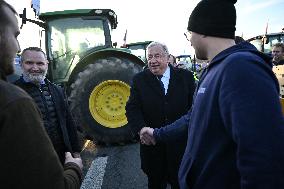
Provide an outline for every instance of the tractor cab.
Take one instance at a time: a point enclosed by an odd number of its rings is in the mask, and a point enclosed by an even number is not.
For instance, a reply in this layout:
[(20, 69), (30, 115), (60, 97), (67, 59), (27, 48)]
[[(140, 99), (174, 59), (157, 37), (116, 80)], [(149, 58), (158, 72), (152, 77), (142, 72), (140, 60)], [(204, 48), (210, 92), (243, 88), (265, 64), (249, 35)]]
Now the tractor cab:
[(281, 33), (272, 33), (264, 35), (259, 35), (249, 39), (247, 41), (254, 45), (258, 50), (267, 54), (269, 54), (271, 53), (271, 49), (274, 44), (279, 42), (284, 43), (284, 32), (279, 32)]
[(112, 47), (111, 36), (111, 30), (117, 28), (117, 16), (111, 9), (80, 9), (82, 10), (60, 11), (47, 13), (43, 13), (38, 18), (46, 23), (46, 37), (47, 55), (50, 62), (51, 62), (49, 71), (49, 75), (52, 75), (52, 81), (59, 82), (66, 81), (74, 68), (81, 58), (85, 56), (90, 52), (101, 49), (110, 48)]
[(143, 42), (138, 42), (126, 44), (126, 48), (130, 50), (132, 54), (136, 55), (138, 57), (146, 63), (147, 63), (146, 51), (147, 47), (152, 41), (145, 41)]

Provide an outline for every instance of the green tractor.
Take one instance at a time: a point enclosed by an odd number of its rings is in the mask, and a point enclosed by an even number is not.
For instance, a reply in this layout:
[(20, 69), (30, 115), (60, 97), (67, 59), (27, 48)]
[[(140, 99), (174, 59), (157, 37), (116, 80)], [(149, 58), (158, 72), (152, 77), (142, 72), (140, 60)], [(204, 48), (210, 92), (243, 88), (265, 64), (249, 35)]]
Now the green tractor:
[(53, 82), (63, 85), (65, 88), (73, 115), (78, 124), (82, 128), (85, 135), (92, 138), (93, 140), (105, 143), (118, 143), (133, 140), (125, 113), (125, 106), (130, 94), (130, 83), (134, 74), (140, 72), (145, 64), (141, 59), (131, 53), (130, 49), (124, 48), (114, 48), (111, 39), (111, 30), (117, 28), (117, 17), (114, 11), (109, 9), (83, 9), (79, 10), (69, 10), (44, 13), (39, 15), (39, 21), (26, 18), (25, 10), (20, 16), (24, 25), (27, 21), (32, 22), (45, 29), (45, 44), (46, 52), (49, 62), (49, 67), (48, 78)]
[(141, 59), (146, 63), (147, 63), (146, 52), (147, 46), (153, 41), (142, 41), (144, 42), (140, 42), (130, 43), (125, 45), (125, 48), (129, 49), (131, 52), (131, 53), (135, 55)]

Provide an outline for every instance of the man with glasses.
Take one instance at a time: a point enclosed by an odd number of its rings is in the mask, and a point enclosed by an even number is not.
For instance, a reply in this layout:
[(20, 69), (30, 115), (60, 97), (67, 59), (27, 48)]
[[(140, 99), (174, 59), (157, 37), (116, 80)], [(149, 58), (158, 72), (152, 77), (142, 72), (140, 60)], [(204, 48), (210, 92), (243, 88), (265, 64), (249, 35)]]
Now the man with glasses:
[[(161, 43), (153, 42), (148, 45), (147, 50), (148, 68), (134, 76), (129, 99), (126, 106), (126, 114), (134, 135), (138, 133), (140, 129), (146, 126), (156, 128), (162, 127), (174, 121), (179, 118), (187, 112), (191, 106), (194, 89), (194, 79), (191, 72), (181, 69), (175, 68), (171, 65), (169, 65), (169, 54), (167, 46)], [(141, 167), (142, 169), (148, 177), (148, 189), (165, 189), (168, 182), (173, 189), (179, 189), (177, 176), (179, 166), (185, 147), (186, 141), (185, 137), (181, 140), (177, 140), (175, 144), (171, 143), (165, 143), (155, 146), (146, 146), (143, 142), (140, 146)]]

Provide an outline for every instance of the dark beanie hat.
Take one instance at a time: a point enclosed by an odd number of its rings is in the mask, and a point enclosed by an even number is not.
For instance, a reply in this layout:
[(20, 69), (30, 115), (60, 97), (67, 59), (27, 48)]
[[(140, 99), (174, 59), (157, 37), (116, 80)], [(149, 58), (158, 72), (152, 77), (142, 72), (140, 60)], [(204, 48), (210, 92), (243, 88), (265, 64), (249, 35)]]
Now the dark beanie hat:
[(201, 0), (194, 9), (191, 14), (189, 18), (188, 25), (188, 31), (190, 31), (205, 35), (217, 37), (228, 38), (235, 39), (236, 11), (234, 5), (238, 0)]

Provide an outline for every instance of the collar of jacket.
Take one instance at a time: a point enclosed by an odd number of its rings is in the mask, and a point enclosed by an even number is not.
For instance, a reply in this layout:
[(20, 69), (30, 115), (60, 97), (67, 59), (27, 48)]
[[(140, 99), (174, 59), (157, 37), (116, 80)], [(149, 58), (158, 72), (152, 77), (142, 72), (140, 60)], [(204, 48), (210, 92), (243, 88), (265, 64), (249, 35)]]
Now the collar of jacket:
[(257, 50), (255, 46), (254, 46), (248, 42), (241, 42), (241, 43), (234, 45), (224, 50), (218, 54), (212, 59), (207, 68), (209, 69), (215, 65), (222, 62), (223, 59), (234, 53), (241, 52), (249, 52), (255, 54), (263, 59), (266, 63), (265, 65), (268, 66), (272, 67), (272, 57), (269, 56)]
[[(29, 83), (35, 85), (37, 85), (32, 82), (28, 81), (27, 81), (23, 78), (23, 74), (20, 78), (21, 82), (25, 83)], [(42, 81), (41, 86), (43, 84), (47, 84), (51, 83), (46, 77), (43, 82)]]

